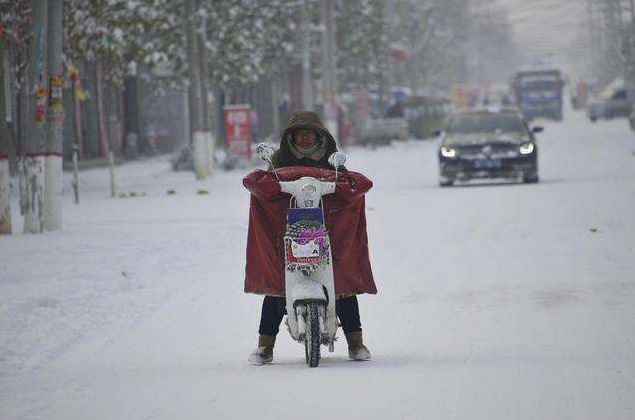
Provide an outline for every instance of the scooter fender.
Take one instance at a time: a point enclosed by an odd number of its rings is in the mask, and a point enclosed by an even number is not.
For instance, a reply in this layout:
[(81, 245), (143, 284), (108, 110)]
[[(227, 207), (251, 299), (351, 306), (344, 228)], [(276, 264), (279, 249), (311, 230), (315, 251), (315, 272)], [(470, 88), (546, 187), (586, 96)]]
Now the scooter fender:
[(291, 295), (294, 303), (300, 301), (306, 300), (310, 300), (327, 301), (322, 284), (318, 282), (310, 280), (305, 280), (299, 282), (293, 287)]

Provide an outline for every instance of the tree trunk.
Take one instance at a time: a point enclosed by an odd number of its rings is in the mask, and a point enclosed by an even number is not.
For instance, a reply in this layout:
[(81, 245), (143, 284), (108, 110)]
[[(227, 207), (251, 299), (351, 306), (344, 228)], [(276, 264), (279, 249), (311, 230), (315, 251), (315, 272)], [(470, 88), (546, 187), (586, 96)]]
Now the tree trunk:
[(4, 49), (5, 41), (0, 37), (0, 234), (12, 234), (11, 222), (10, 201), (10, 185), (9, 162), (9, 144), (10, 140), (9, 129), (6, 119), (5, 87), (5, 72), (4, 61), (5, 53)]
[(192, 151), (194, 158), (195, 173), (197, 181), (205, 179), (207, 172), (207, 160), (209, 149), (209, 135), (205, 127), (204, 112), (199, 55), (199, 41), (195, 25), (195, 15), (198, 8), (196, 0), (186, 0), (185, 4), (186, 8), (185, 19), (187, 38), (187, 48), (190, 78), (190, 112), (192, 136)]
[(4, 85), (5, 91), (5, 111), (7, 116), (10, 120), (12, 124), (7, 124), (8, 132), (8, 151), (10, 172), (12, 175), (17, 173), (18, 169), (17, 160), (18, 150), (17, 135), (16, 131), (17, 125), (17, 106), (15, 86), (15, 71), (12, 64), (15, 63), (15, 55), (14, 48), (5, 46), (4, 57), (5, 55), (5, 68), (4, 75), (5, 81)]
[(28, 101), (26, 120), (27, 134), (25, 140), (25, 153), (23, 159), (23, 168), (25, 176), (25, 201), (26, 207), (24, 229), (24, 233), (41, 233), (43, 229), (43, 220), (44, 158), (46, 135), (46, 126), (47, 92), (46, 88), (47, 78), (47, 0), (32, 0), (31, 5), (33, 13), (31, 30), (34, 36), (31, 42), (29, 58), (30, 67), (29, 72), (29, 82), (27, 87)]
[(47, 120), (47, 133), (45, 159), (45, 171), (43, 209), (43, 224), (45, 230), (56, 230), (62, 228), (62, 205), (61, 201), (62, 193), (63, 125), (64, 114), (62, 97), (63, 87), (62, 51), (62, 3), (58, 0), (48, 0), (48, 48), (49, 98)]
[(205, 169), (206, 175), (212, 175), (214, 171), (214, 161), (213, 157), (215, 152), (215, 141), (212, 129), (213, 124), (212, 111), (212, 105), (210, 102), (210, 92), (208, 78), (207, 47), (206, 49), (207, 33), (206, 20), (203, 18), (203, 26), (199, 36), (199, 52), (198, 56), (200, 67), (200, 84), (202, 100), (202, 107), (204, 130), (206, 137), (206, 150)]
[(124, 152), (126, 157), (132, 159), (137, 158), (139, 149), (139, 115), (137, 89), (137, 76), (136, 69), (133, 69), (128, 75), (125, 80), (124, 106), (125, 120)]
[(107, 157), (110, 151), (108, 135), (107, 132), (105, 122), (103, 84), (103, 73), (101, 60), (97, 59), (94, 66), (96, 85), (96, 99), (97, 111), (98, 129), (100, 149), (100, 156)]
[(83, 156), (83, 142), (82, 119), (82, 110), (81, 101), (79, 97), (80, 93), (81, 85), (79, 74), (79, 69), (73, 78), (73, 86), (72, 90), (73, 98), (73, 113), (74, 119), (75, 147), (77, 151), (77, 156), (80, 161)]

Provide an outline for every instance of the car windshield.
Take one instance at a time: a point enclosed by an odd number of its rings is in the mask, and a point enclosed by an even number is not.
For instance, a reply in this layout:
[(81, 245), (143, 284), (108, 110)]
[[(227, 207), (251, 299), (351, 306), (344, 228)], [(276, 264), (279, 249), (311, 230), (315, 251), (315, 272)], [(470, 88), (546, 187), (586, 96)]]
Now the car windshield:
[(539, 80), (531, 81), (522, 83), (523, 90), (528, 91), (557, 91), (558, 83), (553, 81)]
[(454, 117), (449, 125), (448, 132), (453, 133), (486, 133), (495, 132), (499, 130), (503, 132), (524, 132), (524, 126), (520, 118), (514, 115), (494, 114), (474, 114), (472, 115), (459, 115)]

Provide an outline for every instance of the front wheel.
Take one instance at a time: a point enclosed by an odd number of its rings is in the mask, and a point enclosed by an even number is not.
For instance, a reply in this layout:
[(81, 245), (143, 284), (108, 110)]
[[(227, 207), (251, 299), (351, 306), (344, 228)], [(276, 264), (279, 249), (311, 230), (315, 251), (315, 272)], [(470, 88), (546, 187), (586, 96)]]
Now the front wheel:
[(306, 328), (305, 341), (305, 350), (306, 362), (310, 368), (319, 366), (320, 356), (321, 335), (320, 328), (320, 303), (316, 302), (307, 302), (307, 309), (305, 317)]
[(538, 183), (539, 181), (539, 177), (537, 173), (531, 173), (529, 174), (524, 174), (523, 177), (523, 182), (526, 183)]
[(452, 179), (440, 179), (439, 182), (439, 186), (442, 187), (449, 187), (453, 185), (454, 184), (454, 180)]

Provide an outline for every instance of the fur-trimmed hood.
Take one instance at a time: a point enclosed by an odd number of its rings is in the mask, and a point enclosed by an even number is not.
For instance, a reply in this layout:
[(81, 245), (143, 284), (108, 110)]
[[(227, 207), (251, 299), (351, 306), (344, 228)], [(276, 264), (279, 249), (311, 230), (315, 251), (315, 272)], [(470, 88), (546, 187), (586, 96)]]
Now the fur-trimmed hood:
[[(328, 162), (328, 157), (337, 150), (335, 139), (322, 123), (318, 115), (310, 111), (297, 111), (293, 115), (284, 129), (281, 136), (279, 149), (274, 154), (272, 159), (273, 165), (277, 168), (291, 166), (305, 166), (318, 167), (330, 169)], [(318, 141), (322, 142), (324, 146), (320, 148), (322, 156), (317, 159), (299, 157), (292, 152), (291, 144), (293, 132), (300, 129), (307, 129), (314, 130), (318, 135)]]

